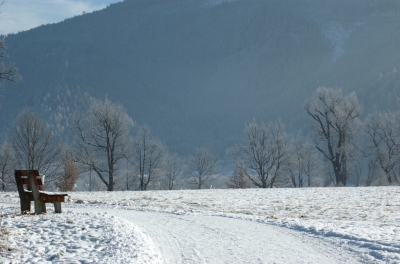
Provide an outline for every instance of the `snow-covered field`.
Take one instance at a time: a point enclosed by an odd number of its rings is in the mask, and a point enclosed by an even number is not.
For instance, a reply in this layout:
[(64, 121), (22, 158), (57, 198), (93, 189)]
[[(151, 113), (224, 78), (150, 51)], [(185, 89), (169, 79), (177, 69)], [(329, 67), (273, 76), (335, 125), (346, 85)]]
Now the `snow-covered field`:
[[(3, 215), (1, 228), (2, 234), (0, 263), (9, 263), (11, 259), (16, 263), (113, 263), (169, 263), (173, 261), (182, 262), (214, 263), (205, 257), (196, 259), (179, 252), (179, 247), (173, 249), (180, 258), (165, 255), (166, 250), (173, 250), (170, 244), (159, 245), (163, 240), (155, 236), (146, 223), (146, 217), (154, 221), (152, 228), (159, 226), (159, 233), (168, 221), (194, 222), (200, 219), (200, 226), (204, 226), (203, 220), (208, 223), (227, 223), (228, 218), (232, 225), (247, 223), (248, 226), (254, 225), (277, 228), (284, 235), (307, 237), (305, 241), (323, 245), (332, 250), (341, 249), (350, 263), (400, 263), (400, 187), (370, 187), (366, 188), (325, 188), (279, 189), (213, 190), (152, 191), (144, 192), (71, 192), (69, 201), (63, 204), (63, 214), (55, 214), (51, 205), (48, 206), (48, 213), (40, 216), (19, 214), (19, 199), (17, 193), (0, 193), (0, 209)], [(221, 227), (209, 228), (201, 231), (191, 230), (176, 235), (173, 229), (169, 228), (170, 235), (175, 235), (177, 240), (191, 232), (198, 236), (220, 236)], [(267, 262), (288, 263), (310, 263), (302, 256), (293, 254), (284, 260), (269, 257)], [(332, 263), (340, 263), (342, 259), (338, 256), (337, 260), (329, 254), (321, 257), (329, 257)], [(225, 262), (228, 254), (220, 253), (221, 262)], [(295, 243), (285, 240), (289, 247), (295, 247)], [(248, 237), (256, 244), (258, 237)], [(135, 216), (136, 221), (128, 221)], [(195, 252), (199, 257), (203, 252)], [(141, 223), (138, 215), (143, 218)]]

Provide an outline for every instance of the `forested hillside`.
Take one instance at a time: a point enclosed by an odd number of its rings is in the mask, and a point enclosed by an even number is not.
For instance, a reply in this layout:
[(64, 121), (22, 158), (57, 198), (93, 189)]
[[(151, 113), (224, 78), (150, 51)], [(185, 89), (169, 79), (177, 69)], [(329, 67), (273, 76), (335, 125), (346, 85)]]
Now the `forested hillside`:
[(101, 98), (108, 97), (111, 101), (122, 103), (137, 124), (148, 124), (156, 136), (163, 140), (170, 149), (184, 155), (201, 146), (211, 147), (220, 154), (241, 139), (245, 123), (254, 120), (267, 122), (281, 118), (291, 133), (307, 134), (309, 120), (303, 108), (304, 101), (320, 86), (341, 87), (345, 93), (355, 90), (366, 114), (378, 110), (396, 109), (396, 98), (400, 96), (400, 1), (335, 1), (323, 2), (309, 1), (239, 0), (235, 1), (163, 0), (127, 0), (100, 11), (75, 17), (56, 24), (48, 25), (6, 37), (7, 51), (23, 77), (23, 83), (8, 84), (2, 92), (4, 98), (0, 106), (0, 135), (5, 135), (13, 120), (23, 108), (29, 107), (42, 114), (62, 138), (69, 140), (70, 115), (76, 110), (86, 111), (90, 97)]

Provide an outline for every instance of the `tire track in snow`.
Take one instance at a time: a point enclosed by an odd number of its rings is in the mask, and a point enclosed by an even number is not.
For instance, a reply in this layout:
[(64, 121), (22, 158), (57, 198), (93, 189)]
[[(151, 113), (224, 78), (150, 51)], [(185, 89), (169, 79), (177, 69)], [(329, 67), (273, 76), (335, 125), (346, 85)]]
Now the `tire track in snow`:
[(142, 212), (130, 210), (104, 209), (95, 209), (101, 212), (105, 211), (114, 216), (125, 218), (146, 231), (151, 237), (162, 253), (166, 263), (285, 263), (358, 263), (356, 256), (346, 250), (346, 246), (333, 245), (305, 233), (261, 223), (236, 219), (203, 215), (177, 215), (165, 213), (149, 212)]

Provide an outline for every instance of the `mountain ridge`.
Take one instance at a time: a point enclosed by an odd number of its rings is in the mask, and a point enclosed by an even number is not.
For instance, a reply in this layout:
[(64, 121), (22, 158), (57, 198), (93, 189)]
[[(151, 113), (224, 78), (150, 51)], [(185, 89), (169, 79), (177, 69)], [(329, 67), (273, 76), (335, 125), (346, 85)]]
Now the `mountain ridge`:
[(0, 110), (1, 135), (5, 136), (7, 128), (22, 108), (29, 107), (43, 115), (65, 141), (69, 140), (69, 118), (74, 110), (85, 111), (90, 97), (101, 98), (108, 97), (111, 101), (123, 104), (130, 116), (139, 124), (148, 124), (155, 135), (164, 141), (170, 149), (184, 155), (190, 154), (195, 147), (211, 147), (222, 155), (225, 149), (241, 140), (244, 125), (255, 119), (266, 122), (281, 118), (292, 133), (307, 133), (307, 115), (302, 109), (303, 102), (320, 86), (342, 87), (345, 93), (355, 91), (367, 112), (396, 107), (396, 97), (400, 96), (399, 81), (400, 53), (397, 46), (400, 41), (400, 7), (388, 0), (388, 7), (373, 0), (374, 6), (365, 5), (361, 2), (331, 1), (326, 6), (307, 0), (291, 3), (287, 1), (218, 1), (217, 5), (209, 6), (210, 1), (155, 1), (133, 0), (110, 5), (107, 9), (68, 19), (62, 22), (7, 36), (6, 42), (11, 59), (20, 70), (24, 82), (16, 85), (7, 84)]

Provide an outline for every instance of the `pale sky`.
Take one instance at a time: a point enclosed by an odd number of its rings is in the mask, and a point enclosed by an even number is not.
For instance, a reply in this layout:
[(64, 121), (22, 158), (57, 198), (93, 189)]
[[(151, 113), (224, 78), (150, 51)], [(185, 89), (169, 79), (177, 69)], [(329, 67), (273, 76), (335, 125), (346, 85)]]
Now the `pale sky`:
[(0, 8), (0, 34), (17, 33), (21, 31), (28, 30), (39, 26), (45, 24), (61, 22), (67, 18), (72, 17), (76, 15), (80, 15), (84, 12), (90, 12), (102, 9), (113, 3), (120, 2), (123, 0), (5, 0), (5, 3)]

